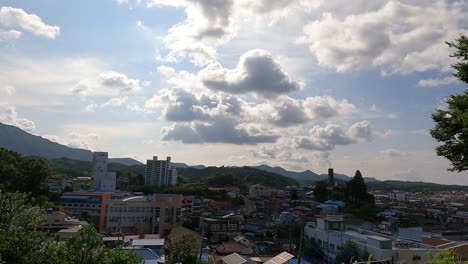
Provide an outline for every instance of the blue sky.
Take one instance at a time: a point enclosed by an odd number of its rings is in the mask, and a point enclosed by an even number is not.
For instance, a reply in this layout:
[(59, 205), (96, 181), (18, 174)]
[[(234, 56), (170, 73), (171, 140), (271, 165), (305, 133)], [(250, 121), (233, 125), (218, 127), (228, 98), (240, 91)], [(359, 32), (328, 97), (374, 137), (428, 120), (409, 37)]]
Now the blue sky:
[(111, 157), (129, 156), (142, 161), (153, 156), (171, 155), (174, 161), (192, 164), (219, 165), (277, 165), (293, 170), (309, 169), (322, 174), (330, 164), (340, 173), (352, 174), (359, 168), (364, 175), (384, 179), (420, 180), (444, 183), (468, 184), (467, 173), (447, 173), (448, 162), (434, 153), (435, 142), (427, 132), (433, 125), (430, 115), (436, 108), (444, 107), (444, 99), (451, 94), (463, 92), (467, 87), (452, 78), (450, 50), (444, 43), (468, 32), (468, 5), (463, 1), (357, 1), (345, 6), (338, 1), (268, 1), (150, 0), (84, 1), (68, 2), (52, 1), (2, 1), (0, 15), (0, 122), (15, 125), (30, 132), (70, 146), (110, 152)]

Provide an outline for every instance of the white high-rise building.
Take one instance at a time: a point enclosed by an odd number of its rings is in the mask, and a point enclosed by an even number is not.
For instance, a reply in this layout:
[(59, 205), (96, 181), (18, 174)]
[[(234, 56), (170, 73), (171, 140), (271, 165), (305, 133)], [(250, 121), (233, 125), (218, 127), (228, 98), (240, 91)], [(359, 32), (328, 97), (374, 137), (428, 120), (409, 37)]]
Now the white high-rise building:
[(108, 172), (107, 170), (108, 156), (108, 152), (94, 152), (93, 156), (92, 165), (92, 189), (96, 191), (113, 192), (116, 188), (116, 172)]
[(147, 160), (146, 170), (145, 177), (145, 184), (149, 185), (168, 186), (172, 186), (177, 184), (177, 171), (175, 167), (171, 166), (171, 158), (167, 156), (166, 160), (158, 160), (158, 156), (153, 156), (153, 160)]

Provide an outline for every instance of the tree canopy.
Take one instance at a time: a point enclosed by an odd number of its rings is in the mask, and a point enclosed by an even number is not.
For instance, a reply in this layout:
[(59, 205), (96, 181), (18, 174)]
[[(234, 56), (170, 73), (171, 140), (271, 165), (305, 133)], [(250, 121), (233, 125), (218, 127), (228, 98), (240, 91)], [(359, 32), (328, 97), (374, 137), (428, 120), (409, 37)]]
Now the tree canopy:
[[(468, 90), (462, 94), (449, 96), (446, 100), (447, 105), (447, 109), (438, 109), (432, 115), (432, 120), (436, 123), (434, 128), (430, 132), (431, 136), (443, 144), (436, 147), (436, 151), (437, 155), (447, 158), (451, 163), (450, 171), (455, 171), (460, 172), (468, 169)], [(450, 56), (456, 58), (457, 62), (451, 66), (455, 71), (454, 76), (463, 82), (468, 83), (468, 38), (462, 34), (459, 38), (452, 42), (447, 42), (448, 46), (455, 50)]]
[(57, 242), (50, 236), (40, 229), (45, 225), (45, 218), (44, 211), (38, 207), (31, 204), (28, 195), (20, 193), (8, 193), (0, 191), (0, 263), (44, 263), (59, 264), (86, 263), (90, 264), (99, 263), (117, 264), (118, 263), (141, 263), (141, 259), (135, 254), (129, 251), (124, 251), (118, 248), (113, 250), (104, 247), (103, 240), (91, 226), (85, 226), (78, 233), (73, 235), (65, 242)]

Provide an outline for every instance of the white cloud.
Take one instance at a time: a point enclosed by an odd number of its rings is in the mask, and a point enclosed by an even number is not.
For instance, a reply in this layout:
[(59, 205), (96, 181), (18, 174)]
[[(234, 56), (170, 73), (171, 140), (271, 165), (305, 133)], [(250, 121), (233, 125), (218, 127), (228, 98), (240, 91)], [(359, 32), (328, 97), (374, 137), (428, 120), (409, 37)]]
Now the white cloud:
[(113, 71), (108, 71), (101, 73), (93, 79), (86, 79), (82, 80), (74, 86), (73, 85), (72, 92), (73, 94), (81, 96), (102, 95), (106, 95), (111, 96), (116, 95), (122, 93), (133, 93), (137, 92), (141, 90), (140, 81), (136, 79), (132, 79), (125, 75), (125, 74)]
[(16, 92), (16, 88), (10, 85), (4, 85), (0, 84), (0, 95), (3, 97), (9, 97), (15, 94)]
[(170, 52), (164, 60), (171, 61), (176, 61), (186, 56), (190, 56), (192, 63), (199, 65), (205, 65), (213, 61), (216, 56), (216, 47), (229, 40), (232, 36), (234, 31), (231, 26), (231, 22), (233, 2), (232, 0), (222, 1), (200, 0), (185, 0), (174, 1), (155, 0), (147, 2), (147, 7), (159, 7), (170, 6), (180, 8), (184, 8), (187, 16), (186, 20), (170, 28), (167, 35), (164, 37), (163, 41)]
[(461, 33), (466, 32), (463, 27), (468, 8), (468, 4), (457, 1), (449, 2), (442, 0), (435, 0), (428, 3), (393, 1), (386, 2), (384, 6), (368, 11), (369, 10), (348, 14), (324, 13), (321, 18), (306, 25), (303, 30), (304, 36), (298, 41), (308, 45), (311, 52), (317, 59), (320, 65), (334, 68), (340, 72), (352, 71), (364, 68), (379, 67), (384, 75), (395, 73), (405, 74), (430, 70), (448, 71), (450, 67), (449, 49), (444, 42), (455, 38)]
[(11, 40), (18, 39), (22, 36), (22, 32), (21, 32), (14, 30), (11, 30), (7, 31), (0, 31), (0, 41), (6, 41)]
[(15, 107), (8, 105), (4, 104), (0, 104), (0, 122), (4, 123), (5, 124), (15, 126), (19, 128), (28, 132), (34, 131), (35, 127), (35, 126), (34, 122), (25, 118), (19, 117)]
[(60, 26), (53, 26), (45, 24), (40, 17), (34, 14), (28, 14), (22, 9), (10, 7), (0, 7), (0, 26), (7, 27), (18, 27), (35, 35), (47, 38), (52, 39), (56, 38), (60, 33)]
[(397, 113), (392, 113), (394, 112), (390, 113), (387, 115), (388, 120), (389, 119), (390, 119), (394, 120), (399, 118), (399, 117)]
[(99, 106), (100, 105), (96, 104), (92, 103), (94, 104), (90, 104), (85, 107), (85, 111), (88, 112), (95, 112), (95, 111)]
[(402, 157), (408, 155), (408, 153), (395, 149), (389, 148), (391, 149), (386, 149), (379, 152), (382, 157), (391, 158), (397, 158)]
[(318, 96), (308, 97), (302, 99), (295, 99), (288, 97), (281, 97), (274, 101), (268, 102), (268, 106), (263, 107), (266, 112), (265, 114), (273, 124), (280, 126), (287, 126), (303, 124), (316, 120), (333, 118), (338, 116), (342, 118), (345, 118), (358, 112), (357, 108), (346, 100), (337, 101), (336, 99), (328, 96), (324, 97)]
[(157, 67), (157, 71), (161, 74), (166, 77), (169, 77), (175, 74), (175, 72), (176, 72), (174, 68), (164, 65), (162, 65)]
[(315, 126), (310, 129), (308, 136), (298, 136), (294, 137), (294, 143), (296, 147), (304, 149), (324, 151), (329, 151), (334, 149), (336, 145), (347, 145), (361, 142), (370, 141), (375, 138), (376, 134), (368, 121), (364, 121), (353, 123), (347, 130), (344, 130), (342, 126), (334, 124), (328, 124), (324, 127), (319, 126)]
[(264, 50), (255, 49), (247, 52), (240, 57), (239, 62), (236, 68), (231, 70), (225, 69), (218, 63), (211, 64), (200, 72), (199, 75), (204, 85), (210, 89), (218, 91), (222, 91), (234, 94), (250, 93), (254, 93), (259, 96), (265, 98), (273, 98), (279, 95), (288, 93), (302, 89), (305, 84), (291, 79), (288, 73), (284, 71), (279, 63), (273, 59), (270, 53)]
[(456, 78), (452, 76), (448, 76), (450, 77), (441, 78), (427, 79), (425, 79), (418, 81), (418, 86), (423, 87), (432, 87), (460, 83), (460, 81)]
[(79, 148), (94, 151), (97, 149), (99, 138), (98, 134), (92, 133), (84, 134), (74, 131), (73, 131), (60, 138), (58, 135), (43, 135), (43, 137), (55, 142), (74, 148)]
[(118, 107), (124, 105), (128, 100), (128, 96), (123, 96), (125, 97), (120, 97), (112, 98), (107, 101), (100, 106), (102, 107)]

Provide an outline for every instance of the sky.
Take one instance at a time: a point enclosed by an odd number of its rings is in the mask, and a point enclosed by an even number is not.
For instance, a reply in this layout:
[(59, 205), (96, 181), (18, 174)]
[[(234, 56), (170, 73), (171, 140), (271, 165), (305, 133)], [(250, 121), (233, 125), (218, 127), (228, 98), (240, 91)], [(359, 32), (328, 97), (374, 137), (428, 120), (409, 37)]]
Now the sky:
[(192, 164), (236, 166), (265, 164), (297, 171), (309, 169), (320, 174), (332, 165), (336, 172), (352, 175), (358, 168), (364, 176), (385, 180), (392, 179), (468, 185), (468, 174), (448, 172), (449, 162), (435, 154), (434, 148), (439, 144), (428, 134), (434, 124), (430, 116), (436, 109), (446, 107), (446, 96), (463, 92), (468, 87), (453, 77), (451, 49), (444, 43), (468, 32), (468, 2), (462, 1), (425, 0), (385, 1), (354, 0), (345, 4), (338, 0), (144, 0), (62, 1), (58, 0), (16, 1), (1, 0), (0, 5), (0, 122), (17, 126), (26, 131), (69, 146), (108, 152), (110, 157), (131, 157), (143, 162), (153, 156), (164, 158), (170, 155), (173, 161)]

